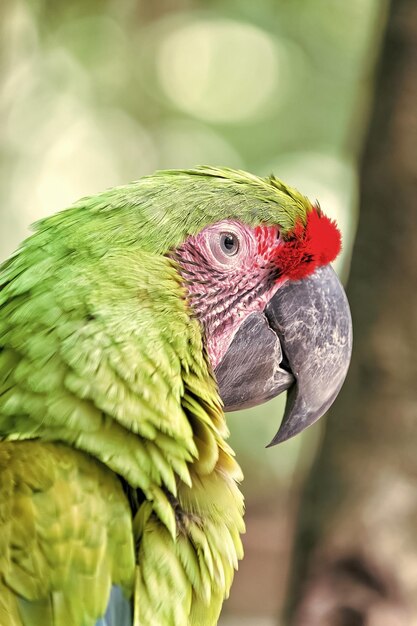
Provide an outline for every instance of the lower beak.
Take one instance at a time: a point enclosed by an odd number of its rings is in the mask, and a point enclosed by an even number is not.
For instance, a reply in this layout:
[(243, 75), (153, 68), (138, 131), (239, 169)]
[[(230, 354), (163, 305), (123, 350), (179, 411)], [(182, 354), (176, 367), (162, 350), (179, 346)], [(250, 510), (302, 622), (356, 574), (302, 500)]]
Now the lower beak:
[(289, 282), (282, 286), (268, 304), (264, 312), (251, 314), (237, 332), (228, 350), (215, 372), (226, 412), (257, 405), (278, 395), (284, 390), (288, 390), (286, 406), (281, 426), (269, 446), (282, 442), (299, 433), (319, 419), (333, 403), (345, 379), (349, 365), (352, 345), (352, 327), (349, 306), (342, 286), (333, 269), (328, 265), (317, 270), (310, 276), (299, 282)]

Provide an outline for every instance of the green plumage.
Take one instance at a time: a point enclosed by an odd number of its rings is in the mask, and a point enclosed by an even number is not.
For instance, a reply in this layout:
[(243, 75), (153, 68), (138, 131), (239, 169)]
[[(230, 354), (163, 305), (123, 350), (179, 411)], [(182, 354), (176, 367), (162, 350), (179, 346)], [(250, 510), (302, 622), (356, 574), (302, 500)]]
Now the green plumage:
[(29, 441), (25, 442), (3, 442), (0, 446), (0, 526), (0, 625), (5, 626), (20, 624), (31, 626), (67, 626), (92, 624), (97, 616), (104, 613), (112, 582), (121, 585), (127, 594), (133, 586), (134, 552), (131, 513), (117, 477), (103, 465), (87, 455), (62, 444)]
[(5, 626), (92, 626), (105, 611), (111, 584), (119, 584), (133, 601), (135, 626), (210, 626), (216, 624), (223, 599), (227, 596), (238, 559), (243, 555), (239, 535), (243, 530), (243, 501), (236, 482), (242, 477), (226, 440), (228, 434), (216, 386), (207, 360), (200, 325), (190, 312), (177, 268), (166, 254), (205, 226), (224, 218), (234, 218), (250, 224), (279, 223), (286, 232), (311, 209), (308, 200), (274, 179), (262, 180), (242, 172), (202, 168), (188, 172), (164, 172), (78, 202), (74, 207), (38, 223), (35, 232), (0, 270), (0, 533), (0, 625)]

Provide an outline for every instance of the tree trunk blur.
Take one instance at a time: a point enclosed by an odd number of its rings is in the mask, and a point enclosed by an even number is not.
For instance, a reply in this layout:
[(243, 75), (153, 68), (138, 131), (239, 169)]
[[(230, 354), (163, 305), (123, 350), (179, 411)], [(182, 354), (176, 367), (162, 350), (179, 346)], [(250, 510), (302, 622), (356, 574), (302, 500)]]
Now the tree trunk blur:
[(361, 213), (348, 290), (354, 322), (354, 354), (348, 379), (330, 417), (321, 453), (310, 479), (301, 511), (298, 547), (288, 623), (296, 626), (417, 626), (417, 4), (416, 0), (393, 0), (377, 81), (373, 112), (361, 167)]

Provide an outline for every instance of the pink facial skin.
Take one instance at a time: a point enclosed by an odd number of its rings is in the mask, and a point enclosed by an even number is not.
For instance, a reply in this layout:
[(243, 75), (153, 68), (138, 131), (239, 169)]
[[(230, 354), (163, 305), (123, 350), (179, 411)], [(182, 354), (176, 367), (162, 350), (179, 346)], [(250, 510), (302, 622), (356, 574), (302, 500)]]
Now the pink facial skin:
[(264, 226), (253, 228), (234, 220), (224, 220), (208, 227), (195, 236), (190, 236), (182, 246), (178, 248), (174, 256), (179, 263), (188, 292), (189, 302), (204, 328), (208, 353), (213, 370), (219, 364), (242, 323), (253, 312), (262, 311), (281, 285), (286, 281), (275, 261), (278, 252), (283, 243), (280, 238), (278, 226)]

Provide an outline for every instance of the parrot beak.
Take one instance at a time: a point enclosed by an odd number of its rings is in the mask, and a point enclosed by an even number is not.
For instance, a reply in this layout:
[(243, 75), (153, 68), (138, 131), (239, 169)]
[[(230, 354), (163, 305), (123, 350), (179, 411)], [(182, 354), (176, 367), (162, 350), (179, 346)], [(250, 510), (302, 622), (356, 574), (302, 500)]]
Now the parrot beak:
[(238, 330), (227, 352), (215, 371), (221, 397), (225, 406), (225, 411), (231, 411), (257, 405), (278, 395), (288, 389), (285, 411), (280, 428), (268, 447), (282, 442), (299, 433), (319, 419), (333, 403), (345, 379), (350, 361), (352, 342), (352, 326), (349, 306), (342, 286), (332, 267), (328, 265), (318, 269), (310, 276), (298, 282), (288, 282), (281, 287), (268, 304), (264, 312), (251, 314)]

